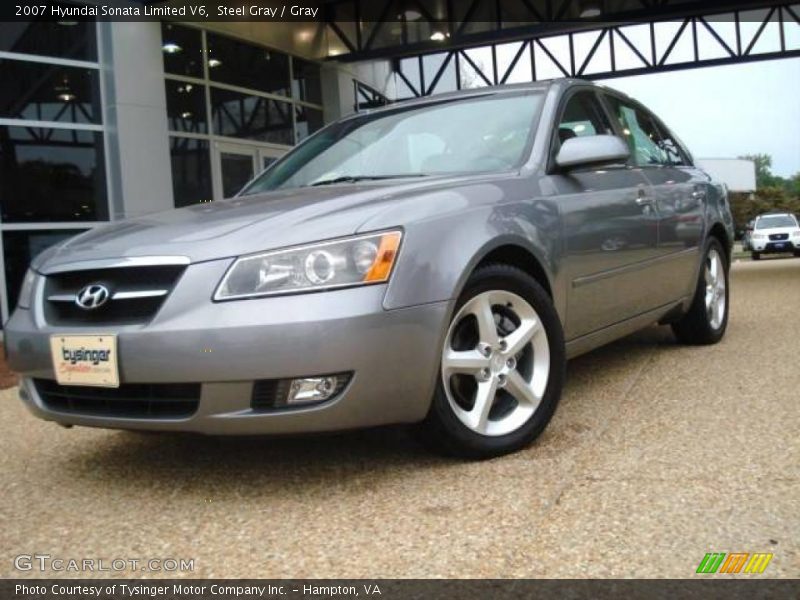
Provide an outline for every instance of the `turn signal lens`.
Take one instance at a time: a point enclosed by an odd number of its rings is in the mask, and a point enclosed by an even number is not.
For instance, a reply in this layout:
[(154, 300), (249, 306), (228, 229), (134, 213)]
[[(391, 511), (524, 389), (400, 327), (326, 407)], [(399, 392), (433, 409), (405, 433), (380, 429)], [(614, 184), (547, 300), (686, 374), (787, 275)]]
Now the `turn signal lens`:
[(364, 282), (373, 282), (386, 281), (390, 275), (399, 247), (401, 236), (400, 232), (392, 232), (382, 236), (375, 260), (364, 278)]

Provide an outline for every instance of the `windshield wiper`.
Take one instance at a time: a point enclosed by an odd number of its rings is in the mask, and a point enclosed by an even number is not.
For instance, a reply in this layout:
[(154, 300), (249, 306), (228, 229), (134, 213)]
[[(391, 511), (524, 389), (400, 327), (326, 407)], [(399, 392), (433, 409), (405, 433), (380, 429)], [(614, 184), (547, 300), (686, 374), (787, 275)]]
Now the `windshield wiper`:
[(427, 175), (423, 173), (412, 173), (410, 174), (398, 174), (376, 175), (346, 175), (324, 180), (317, 181), (313, 183), (309, 184), (309, 186), (315, 186), (330, 185), (340, 183), (354, 183), (367, 180), (379, 180), (401, 178), (423, 177)]

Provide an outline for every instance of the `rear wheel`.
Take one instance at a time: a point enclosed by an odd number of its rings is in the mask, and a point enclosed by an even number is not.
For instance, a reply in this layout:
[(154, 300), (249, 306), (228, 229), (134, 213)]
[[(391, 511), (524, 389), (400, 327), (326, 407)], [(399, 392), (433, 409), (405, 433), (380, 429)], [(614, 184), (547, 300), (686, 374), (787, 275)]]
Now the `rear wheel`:
[(689, 310), (680, 321), (672, 325), (673, 330), (680, 343), (699, 345), (717, 343), (723, 336), (727, 327), (729, 299), (728, 292), (728, 264), (721, 243), (715, 238), (711, 238), (707, 243), (703, 262), (694, 298)]
[(445, 453), (475, 458), (485, 458), (515, 451), (532, 442), (543, 430), (552, 417), (560, 396), (564, 378), (565, 358), (563, 335), (559, 318), (547, 293), (534, 279), (519, 269), (505, 265), (493, 264), (479, 269), (473, 274), (457, 304), (442, 348), (440, 376), (430, 411), (422, 426), (427, 439)]

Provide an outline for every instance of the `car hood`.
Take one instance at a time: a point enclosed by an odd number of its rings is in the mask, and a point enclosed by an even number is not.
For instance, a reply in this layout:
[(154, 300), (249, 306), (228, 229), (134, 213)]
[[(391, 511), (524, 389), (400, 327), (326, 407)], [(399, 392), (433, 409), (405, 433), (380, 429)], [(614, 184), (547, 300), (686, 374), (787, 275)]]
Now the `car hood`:
[(44, 252), (32, 263), (35, 269), (46, 272), (52, 268), (76, 262), (123, 258), (156, 256), (185, 257), (194, 262), (225, 258), (349, 235), (357, 233), (360, 226), (378, 215), (400, 198), (434, 193), (443, 188), (451, 189), (456, 185), (487, 178), (472, 176), (426, 178), (422, 180), (383, 181), (301, 188), (233, 198), (114, 222), (90, 230)]

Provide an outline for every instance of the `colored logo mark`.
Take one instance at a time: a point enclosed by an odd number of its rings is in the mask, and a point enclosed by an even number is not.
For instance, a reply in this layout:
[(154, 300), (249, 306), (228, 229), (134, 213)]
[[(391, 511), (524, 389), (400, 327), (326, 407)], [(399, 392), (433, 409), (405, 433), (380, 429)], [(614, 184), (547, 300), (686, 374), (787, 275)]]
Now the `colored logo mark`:
[(731, 574), (746, 573), (750, 574), (763, 573), (766, 569), (773, 557), (773, 553), (707, 553), (701, 561), (695, 573), (708, 574), (722, 573)]

